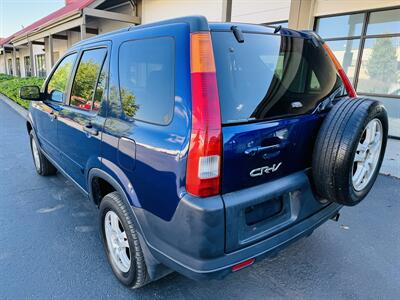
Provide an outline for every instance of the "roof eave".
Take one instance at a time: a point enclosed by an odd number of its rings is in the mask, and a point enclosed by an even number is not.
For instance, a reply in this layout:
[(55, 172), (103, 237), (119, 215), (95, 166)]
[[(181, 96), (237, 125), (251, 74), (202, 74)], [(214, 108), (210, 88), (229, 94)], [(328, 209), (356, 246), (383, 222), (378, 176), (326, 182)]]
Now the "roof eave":
[[(52, 20), (44, 24), (39, 27), (28, 33), (25, 33), (14, 37), (9, 41), (11, 42), (15, 45), (20, 45), (28, 42), (34, 40), (42, 38), (47, 36), (49, 34), (43, 34), (43, 36), (41, 37), (37, 37), (41, 33), (45, 33), (53, 28), (82, 16), (83, 11), (81, 8), (80, 10), (64, 15), (58, 19)], [(32, 39), (32, 37), (36, 37), (35, 38)]]

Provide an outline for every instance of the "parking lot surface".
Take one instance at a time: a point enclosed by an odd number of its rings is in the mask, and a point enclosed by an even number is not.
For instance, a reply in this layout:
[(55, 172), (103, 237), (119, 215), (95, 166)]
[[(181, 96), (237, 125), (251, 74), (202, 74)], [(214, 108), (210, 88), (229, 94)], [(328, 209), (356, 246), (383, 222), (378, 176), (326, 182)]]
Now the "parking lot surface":
[(381, 175), (368, 197), (359, 206), (343, 209), (339, 222), (329, 221), (315, 231), (312, 236), (301, 240), (282, 251), (278, 256), (263, 261), (222, 280), (196, 282), (174, 273), (139, 290), (128, 290), (115, 279), (107, 262), (98, 232), (97, 217), (97, 208), (91, 203), (62, 175), (44, 178), (37, 175), (32, 162), (24, 119), (0, 100), (0, 299), (47, 299), (51, 298), (78, 299), (126, 298), (133, 299), (274, 299), (278, 298), (297, 299), (400, 299), (400, 180)]

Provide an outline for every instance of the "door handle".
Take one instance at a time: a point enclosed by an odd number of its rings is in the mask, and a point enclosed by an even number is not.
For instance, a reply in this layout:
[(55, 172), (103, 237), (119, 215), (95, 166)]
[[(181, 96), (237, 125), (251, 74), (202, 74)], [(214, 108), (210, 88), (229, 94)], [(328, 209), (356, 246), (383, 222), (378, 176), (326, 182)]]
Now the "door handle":
[(84, 126), (83, 127), (83, 131), (85, 131), (88, 135), (93, 136), (97, 136), (98, 134), (98, 130), (91, 125), (92, 124), (88, 124)]
[(281, 143), (265, 146), (258, 146), (249, 148), (244, 151), (245, 154), (249, 156), (253, 156), (259, 153), (270, 152), (278, 151), (284, 148), (288, 145), (288, 142), (281, 142)]

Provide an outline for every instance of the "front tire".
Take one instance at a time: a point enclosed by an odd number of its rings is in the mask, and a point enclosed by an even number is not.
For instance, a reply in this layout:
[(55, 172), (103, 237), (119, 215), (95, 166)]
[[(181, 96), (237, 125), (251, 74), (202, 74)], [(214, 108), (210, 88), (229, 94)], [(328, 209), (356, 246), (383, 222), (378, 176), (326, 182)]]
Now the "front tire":
[(134, 225), (133, 216), (129, 207), (127, 207), (118, 192), (112, 192), (104, 197), (100, 204), (99, 219), (100, 230), (106, 254), (114, 274), (122, 284), (130, 288), (135, 289), (143, 286), (150, 281), (148, 275), (143, 253), (139, 240), (137, 232)]
[(53, 175), (57, 173), (57, 170), (51, 163), (43, 154), (38, 143), (34, 133), (33, 130), (30, 133), (30, 143), (33, 160), (35, 168), (38, 174), (42, 176), (46, 176)]

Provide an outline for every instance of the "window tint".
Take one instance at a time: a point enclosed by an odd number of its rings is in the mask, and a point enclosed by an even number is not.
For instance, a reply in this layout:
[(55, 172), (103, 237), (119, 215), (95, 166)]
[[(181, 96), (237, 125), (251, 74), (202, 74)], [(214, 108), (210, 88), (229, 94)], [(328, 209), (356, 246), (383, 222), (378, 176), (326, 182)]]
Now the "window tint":
[(175, 78), (174, 71), (175, 61), (174, 39), (170, 37), (160, 37), (160, 38), (132, 41), (127, 42), (121, 45), (119, 56), (119, 68), (120, 90), (122, 105), (126, 117), (162, 125), (168, 124), (172, 119), (174, 103), (174, 82)]
[(309, 40), (291, 37), (275, 35), (244, 33), (244, 43), (238, 43), (231, 32), (214, 32), (212, 33), (222, 117), (223, 123), (240, 122), (259, 120), (287, 115), (296, 115), (308, 113), (314, 110), (318, 103), (327, 98), (343, 95), (343, 85), (332, 62), (322, 47), (315, 47)]
[(65, 57), (60, 63), (56, 69), (53, 73), (49, 82), (47, 86), (47, 94), (51, 96), (52, 100), (60, 102), (63, 102), (65, 98), (68, 81), (70, 77), (71, 73), (77, 54), (72, 54)]
[(317, 21), (316, 32), (320, 35), (325, 38), (344, 37), (357, 36), (361, 35), (364, 18), (364, 14), (353, 14), (351, 15), (347, 15), (332, 17), (319, 18)]
[[(106, 48), (97, 49), (84, 51), (78, 66), (74, 80), (71, 93), (70, 105), (82, 109), (89, 110), (93, 109), (98, 110), (104, 88), (106, 75), (105, 72), (100, 73), (106, 56), (107, 50)], [(98, 80), (101, 81), (99, 85), (96, 84)]]

